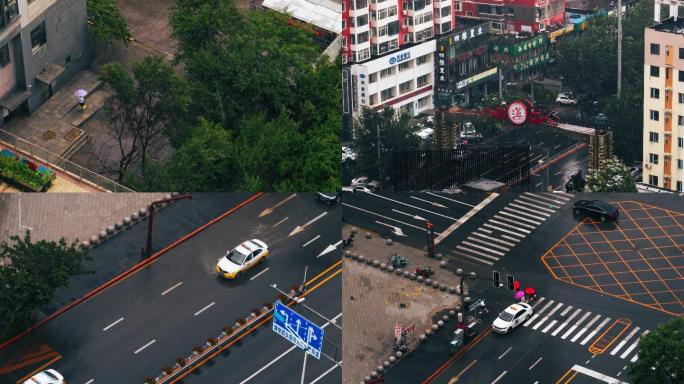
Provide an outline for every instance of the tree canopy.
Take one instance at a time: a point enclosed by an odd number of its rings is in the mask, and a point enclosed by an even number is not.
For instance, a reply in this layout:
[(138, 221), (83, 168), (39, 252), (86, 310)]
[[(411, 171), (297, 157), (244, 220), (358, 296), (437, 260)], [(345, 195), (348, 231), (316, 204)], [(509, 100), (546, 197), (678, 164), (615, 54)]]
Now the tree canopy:
[(635, 362), (628, 365), (629, 376), (635, 384), (670, 384), (681, 383), (684, 379), (684, 336), (684, 319), (676, 317), (670, 321), (660, 326), (656, 330), (641, 338), (638, 345), (638, 353), (639, 359)]
[(587, 186), (590, 192), (636, 192), (636, 184), (630, 172), (629, 168), (618, 160), (612, 159), (607, 159), (604, 168), (588, 175), (587, 180)]
[(77, 240), (70, 244), (63, 238), (56, 242), (43, 240), (36, 242), (32, 242), (30, 232), (26, 231), (24, 237), (14, 236), (10, 237), (10, 241), (0, 243), (0, 260), (7, 261), (0, 268), (0, 323), (4, 323), (0, 329), (4, 330), (0, 338), (7, 338), (29, 326), (37, 309), (50, 302), (57, 288), (68, 286), (69, 281), (72, 276), (88, 272), (83, 264), (90, 259), (89, 250), (79, 247)]
[(128, 25), (125, 19), (121, 14), (115, 0), (87, 0), (87, 11), (89, 24), (91, 25), (91, 32), (97, 41), (104, 42), (107, 46), (117, 40), (122, 42), (128, 46), (131, 35)]

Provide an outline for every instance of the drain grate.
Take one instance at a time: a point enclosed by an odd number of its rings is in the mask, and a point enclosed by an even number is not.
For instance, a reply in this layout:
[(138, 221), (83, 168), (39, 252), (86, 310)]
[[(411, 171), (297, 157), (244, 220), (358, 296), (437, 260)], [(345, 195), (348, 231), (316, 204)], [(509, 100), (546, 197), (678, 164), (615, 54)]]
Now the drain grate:
[(42, 134), (42, 139), (47, 141), (48, 140), (54, 139), (56, 136), (55, 132), (50, 130), (48, 130)]

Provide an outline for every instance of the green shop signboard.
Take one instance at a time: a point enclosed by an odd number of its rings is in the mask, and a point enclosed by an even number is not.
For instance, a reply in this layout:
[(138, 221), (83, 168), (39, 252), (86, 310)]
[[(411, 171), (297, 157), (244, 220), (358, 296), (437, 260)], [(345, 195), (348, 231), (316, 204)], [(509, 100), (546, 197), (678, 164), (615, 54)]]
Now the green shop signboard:
[(503, 54), (513, 56), (517, 56), (529, 51), (539, 48), (548, 46), (548, 37), (546, 34), (542, 34), (530, 39), (511, 45), (503, 43), (496, 43), (492, 44), (491, 49), (492, 53)]
[(546, 52), (534, 57), (522, 61), (513, 65), (513, 71), (518, 72), (533, 68), (548, 61), (550, 58), (550, 53)]

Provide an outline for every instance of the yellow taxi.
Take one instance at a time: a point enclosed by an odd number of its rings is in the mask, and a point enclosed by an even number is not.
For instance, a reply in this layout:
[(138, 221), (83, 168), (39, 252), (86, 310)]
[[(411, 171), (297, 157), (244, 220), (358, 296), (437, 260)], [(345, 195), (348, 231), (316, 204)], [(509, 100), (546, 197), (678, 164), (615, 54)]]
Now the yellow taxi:
[(264, 242), (257, 239), (252, 239), (244, 242), (228, 252), (224, 256), (219, 259), (215, 269), (222, 277), (230, 279), (235, 279), (241, 276), (241, 274), (256, 265), (263, 262), (269, 254), (268, 246)]

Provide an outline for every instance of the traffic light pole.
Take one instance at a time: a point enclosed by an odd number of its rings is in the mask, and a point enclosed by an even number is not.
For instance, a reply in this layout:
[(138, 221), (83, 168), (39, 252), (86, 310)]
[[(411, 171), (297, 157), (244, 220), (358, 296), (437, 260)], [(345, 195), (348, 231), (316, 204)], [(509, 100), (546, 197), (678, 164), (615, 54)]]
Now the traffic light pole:
[(435, 256), (434, 230), (434, 225), (430, 221), (426, 221), (425, 226), (426, 224), (427, 242), (428, 256), (432, 258), (436, 257)]

